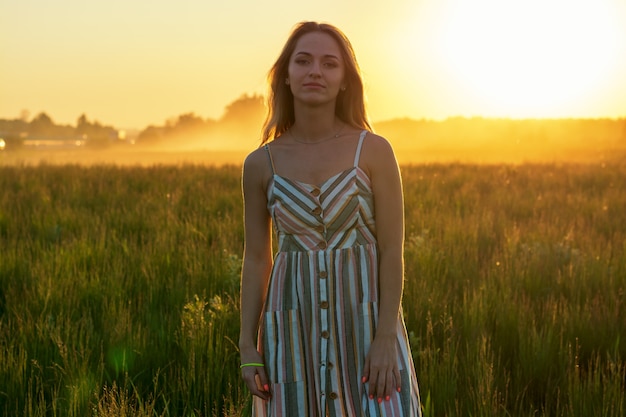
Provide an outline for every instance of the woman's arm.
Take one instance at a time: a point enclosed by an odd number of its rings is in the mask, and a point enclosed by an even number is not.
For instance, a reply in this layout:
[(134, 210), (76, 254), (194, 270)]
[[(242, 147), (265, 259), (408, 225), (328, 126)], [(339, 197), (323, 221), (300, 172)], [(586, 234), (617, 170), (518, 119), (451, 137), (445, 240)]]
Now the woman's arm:
[[(257, 349), (257, 337), (260, 318), (266, 295), (267, 287), (272, 264), (271, 233), (271, 224), (267, 206), (264, 181), (267, 177), (264, 173), (262, 162), (267, 162), (258, 150), (250, 155), (244, 163), (242, 186), (244, 205), (244, 250), (241, 281), (240, 306), (241, 318), (239, 346), (242, 364), (251, 363), (263, 363), (263, 359)], [(265, 399), (269, 399), (269, 384), (264, 368), (256, 366), (242, 367), (242, 376), (251, 393)]]
[(400, 376), (397, 363), (397, 333), (399, 313), (402, 298), (404, 274), (404, 213), (403, 192), (399, 167), (390, 144), (383, 138), (373, 135), (368, 143), (369, 147), (366, 155), (374, 198), (377, 240), (379, 249), (379, 306), (377, 330), (365, 363), (364, 379), (369, 381), (370, 398), (377, 397), (379, 402), (389, 397), (393, 390), (400, 390)]

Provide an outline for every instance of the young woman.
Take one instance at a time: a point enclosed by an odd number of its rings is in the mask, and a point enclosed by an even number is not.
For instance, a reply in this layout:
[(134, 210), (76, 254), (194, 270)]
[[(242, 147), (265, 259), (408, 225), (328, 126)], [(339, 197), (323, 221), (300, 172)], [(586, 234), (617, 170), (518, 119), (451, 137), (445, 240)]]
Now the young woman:
[[(404, 217), (401, 178), (392, 148), (385, 139), (372, 133), (366, 115), (362, 80), (352, 46), (344, 34), (334, 26), (306, 21), (296, 26), (269, 74), (269, 111), (264, 129), (263, 146), (251, 153), (244, 162), (243, 179), (245, 242), (241, 289), (241, 330), (239, 342), (242, 376), (254, 397), (253, 414), (257, 416), (421, 416), (417, 382), (402, 314)], [(272, 252), (272, 228), (277, 238), (275, 256)]]

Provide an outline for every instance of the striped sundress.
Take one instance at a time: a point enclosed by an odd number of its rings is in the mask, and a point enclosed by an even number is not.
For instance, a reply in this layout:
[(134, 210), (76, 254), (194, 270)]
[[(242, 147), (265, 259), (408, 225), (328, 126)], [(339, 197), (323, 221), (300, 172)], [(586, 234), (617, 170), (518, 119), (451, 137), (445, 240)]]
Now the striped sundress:
[(367, 133), (363, 131), (359, 138), (353, 166), (333, 176), (317, 186), (285, 178), (276, 173), (269, 145), (265, 146), (272, 168), (272, 178), (267, 189), (268, 207), (278, 242), (259, 334), (259, 349), (263, 354), (272, 394), (268, 402), (254, 396), (253, 415), (258, 417), (387, 416), (417, 417), (421, 415), (418, 387), (402, 313), (397, 324), (398, 361), (401, 377), (402, 392), (393, 391), (390, 401), (380, 402), (368, 398), (368, 385), (361, 382), (364, 361), (376, 331), (379, 294), (378, 250), (376, 241), (374, 203), (369, 176), (358, 166), (363, 141)]

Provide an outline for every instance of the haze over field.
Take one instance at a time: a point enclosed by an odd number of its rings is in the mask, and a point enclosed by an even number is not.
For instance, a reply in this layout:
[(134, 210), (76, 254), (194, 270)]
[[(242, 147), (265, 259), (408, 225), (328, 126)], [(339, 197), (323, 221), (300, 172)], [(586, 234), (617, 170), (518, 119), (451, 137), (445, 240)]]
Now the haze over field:
[[(509, 119), (451, 118), (444, 121), (397, 119), (374, 124), (374, 131), (389, 139), (401, 164), (426, 163), (527, 163), (611, 163), (626, 159), (626, 119), (597, 119), (515, 120)], [(103, 138), (88, 139), (77, 146), (74, 141), (25, 140), (21, 146), (7, 147), (0, 155), (0, 165), (57, 164), (61, 163), (90, 164), (112, 163), (122, 165), (182, 164), (187, 163), (211, 165), (241, 164), (247, 154), (259, 145), (258, 130), (260, 122), (254, 114), (243, 114), (234, 119), (206, 120), (190, 114), (183, 115), (165, 125), (151, 126), (141, 132), (132, 145), (128, 140)], [(74, 132), (85, 131), (86, 127), (53, 126), (63, 131)], [(0, 119), (0, 131), (3, 123)]]

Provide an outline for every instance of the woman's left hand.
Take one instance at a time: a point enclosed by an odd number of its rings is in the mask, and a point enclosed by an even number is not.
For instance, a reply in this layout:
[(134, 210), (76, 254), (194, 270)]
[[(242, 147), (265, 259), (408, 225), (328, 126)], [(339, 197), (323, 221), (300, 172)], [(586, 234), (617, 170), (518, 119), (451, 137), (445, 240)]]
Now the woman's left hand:
[(401, 379), (397, 362), (397, 345), (396, 334), (393, 335), (380, 335), (374, 338), (365, 360), (362, 382), (364, 383), (369, 382), (369, 390), (368, 394), (370, 399), (376, 398), (380, 404), (383, 400), (388, 401), (393, 391), (401, 391)]

